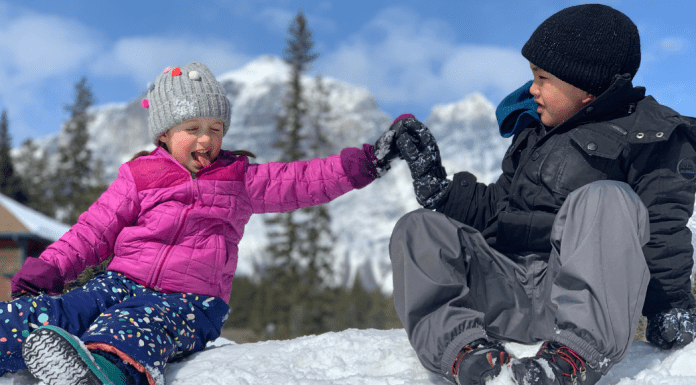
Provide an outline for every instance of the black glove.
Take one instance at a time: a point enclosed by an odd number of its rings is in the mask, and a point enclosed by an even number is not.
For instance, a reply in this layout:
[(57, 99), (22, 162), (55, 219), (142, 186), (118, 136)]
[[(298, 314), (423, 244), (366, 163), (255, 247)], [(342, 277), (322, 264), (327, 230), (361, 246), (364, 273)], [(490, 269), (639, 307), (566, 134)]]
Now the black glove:
[(379, 177), (383, 175), (390, 169), (390, 162), (399, 156), (399, 152), (396, 146), (396, 140), (399, 134), (403, 133), (403, 127), (399, 123), (401, 120), (409, 118), (414, 118), (413, 115), (407, 114), (403, 114), (394, 120), (394, 121), (388, 130), (381, 135), (374, 147), (374, 151), (376, 159), (375, 164), (376, 165)]
[(397, 133), (397, 146), (400, 156), (405, 159), (410, 169), (413, 180), (414, 189), (417, 201), (426, 209), (436, 209), (444, 202), (448, 195), (451, 187), (451, 181), (446, 178), (447, 174), (441, 163), (439, 149), (434, 138), (429, 131), (428, 128), (414, 118), (408, 118), (397, 121), (392, 127)]
[(663, 350), (667, 350), (686, 346), (694, 340), (696, 336), (696, 313), (686, 309), (677, 309), (675, 308), (663, 313), (659, 313), (648, 317), (646, 332), (646, 337), (648, 341)]

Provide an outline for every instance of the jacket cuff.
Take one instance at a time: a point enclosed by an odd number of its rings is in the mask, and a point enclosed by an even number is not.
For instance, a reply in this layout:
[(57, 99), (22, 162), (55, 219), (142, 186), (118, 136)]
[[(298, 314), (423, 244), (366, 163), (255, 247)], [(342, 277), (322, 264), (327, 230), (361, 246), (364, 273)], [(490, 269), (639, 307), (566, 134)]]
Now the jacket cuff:
[[(474, 193), (477, 183), (477, 179), (473, 174), (466, 172), (455, 173), (451, 186), (448, 197), (445, 201), (441, 203), (437, 211), (442, 213), (463, 223), (467, 223), (468, 216), (471, 205), (474, 204)], [(449, 199), (449, 197), (456, 197), (456, 199)]]
[(370, 183), (378, 177), (376, 165), (375, 166), (376, 159), (373, 146), (369, 144), (364, 144), (362, 149), (352, 147), (343, 149), (340, 154), (343, 169), (351, 184), (356, 190), (364, 187)]
[(407, 119), (410, 118), (415, 120), (416, 119), (414, 115), (410, 114), (402, 114), (393, 121), (392, 125), (393, 125), (399, 121), (403, 119)]

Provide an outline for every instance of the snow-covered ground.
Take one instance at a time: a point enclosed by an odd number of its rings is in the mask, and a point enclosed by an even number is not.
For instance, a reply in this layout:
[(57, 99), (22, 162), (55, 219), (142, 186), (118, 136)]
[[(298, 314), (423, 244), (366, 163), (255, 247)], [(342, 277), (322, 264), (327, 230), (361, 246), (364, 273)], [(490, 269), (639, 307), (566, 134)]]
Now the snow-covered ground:
[[(184, 360), (170, 364), (166, 376), (167, 384), (190, 385), (216, 384), (223, 385), (268, 385), (272, 384), (293, 385), (400, 385), (433, 384), (450, 385), (444, 378), (429, 373), (421, 366), (409, 344), (404, 329), (387, 330), (360, 330), (350, 329), (346, 331), (298, 338), (293, 340), (237, 344), (221, 338), (211, 344), (207, 349)], [(635, 341), (626, 359), (617, 365), (598, 384), (641, 385), (696, 385), (696, 343), (672, 352), (662, 352), (644, 342)], [(28, 385), (38, 383), (26, 371), (0, 377), (0, 385)], [(537, 347), (514, 344), (507, 344), (508, 350), (517, 357), (534, 354)], [(508, 368), (504, 368), (500, 375), (487, 385), (514, 385)]]

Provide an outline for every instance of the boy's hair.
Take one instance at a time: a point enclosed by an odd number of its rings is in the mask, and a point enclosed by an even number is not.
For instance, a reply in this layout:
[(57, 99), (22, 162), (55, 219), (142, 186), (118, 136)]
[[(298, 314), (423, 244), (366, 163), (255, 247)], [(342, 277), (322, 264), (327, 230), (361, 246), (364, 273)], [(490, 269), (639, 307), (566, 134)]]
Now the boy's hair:
[(142, 101), (143, 107), (149, 109), (148, 124), (151, 141), (157, 146), (159, 136), (171, 128), (189, 119), (204, 117), (210, 117), (220, 119), (223, 123), (223, 136), (230, 126), (231, 106), (224, 89), (211, 72), (205, 65), (199, 62), (192, 62), (182, 67), (167, 67), (148, 87), (147, 97)]
[(640, 41), (637, 27), (626, 15), (608, 6), (599, 4), (589, 4), (569, 7), (558, 12), (547, 19), (537, 28), (522, 49), (522, 55), (531, 63), (572, 85), (597, 97), (608, 89), (616, 75), (630, 74), (632, 78), (639, 68), (641, 59)]

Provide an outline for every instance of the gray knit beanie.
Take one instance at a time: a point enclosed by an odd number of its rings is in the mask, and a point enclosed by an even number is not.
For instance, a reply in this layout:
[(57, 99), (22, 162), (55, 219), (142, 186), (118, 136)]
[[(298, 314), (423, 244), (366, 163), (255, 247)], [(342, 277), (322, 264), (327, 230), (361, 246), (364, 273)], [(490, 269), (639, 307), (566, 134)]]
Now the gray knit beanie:
[(210, 117), (219, 119), (224, 123), (223, 136), (227, 131), (230, 124), (231, 110), (230, 103), (226, 96), (223, 88), (206, 66), (199, 62), (192, 62), (182, 67), (168, 67), (149, 85), (147, 96), (142, 102), (143, 107), (149, 110), (148, 124), (150, 136), (154, 144), (158, 145), (158, 138), (169, 129), (189, 119), (203, 117)]
[(633, 78), (640, 66), (641, 54), (639, 33), (635, 24), (623, 13), (606, 5), (596, 4), (586, 4), (566, 8), (549, 17), (537, 28), (522, 49), (522, 54), (529, 62), (550, 73), (562, 80), (582, 90), (598, 96), (607, 90), (616, 75), (630, 74)]

